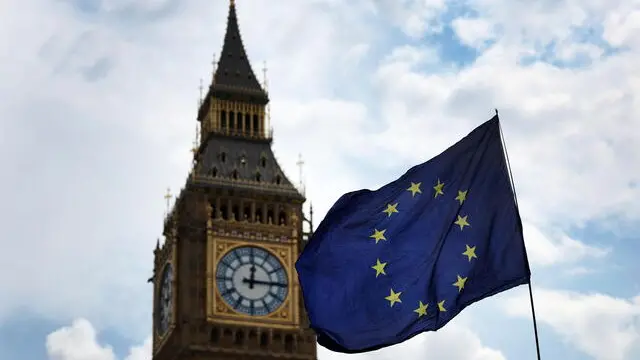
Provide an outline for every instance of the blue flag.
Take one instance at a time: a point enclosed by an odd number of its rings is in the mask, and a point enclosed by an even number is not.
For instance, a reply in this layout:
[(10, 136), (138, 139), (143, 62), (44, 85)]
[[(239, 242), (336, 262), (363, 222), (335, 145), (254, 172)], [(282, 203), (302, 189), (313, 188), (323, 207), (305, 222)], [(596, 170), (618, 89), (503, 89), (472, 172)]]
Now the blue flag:
[(366, 352), (402, 342), (422, 332), (439, 330), (470, 304), (522, 284), (530, 283), (530, 272), (524, 244), (520, 219), (502, 145), (498, 117), (495, 116), (438, 156), (412, 168), (398, 179), (375, 191), (362, 190), (344, 194), (331, 208), (297, 261), (296, 266), (310, 323), (317, 334), (319, 344), (333, 351), (349, 353)]

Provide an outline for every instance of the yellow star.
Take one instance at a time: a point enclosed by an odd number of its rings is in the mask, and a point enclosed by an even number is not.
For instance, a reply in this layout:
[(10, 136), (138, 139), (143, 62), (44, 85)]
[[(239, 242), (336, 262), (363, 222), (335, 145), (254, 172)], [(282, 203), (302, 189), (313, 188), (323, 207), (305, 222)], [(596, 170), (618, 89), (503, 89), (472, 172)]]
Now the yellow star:
[(388, 263), (381, 263), (379, 259), (377, 259), (377, 261), (376, 265), (372, 266), (373, 269), (376, 270), (376, 278), (381, 274), (386, 275), (384, 269), (387, 264)]
[(398, 213), (397, 207), (398, 203), (394, 203), (396, 204), (388, 204), (387, 207), (383, 212), (388, 214), (388, 218), (389, 217), (394, 213)]
[(436, 198), (440, 195), (444, 195), (443, 188), (445, 184), (440, 181), (438, 178), (437, 183), (434, 187), (435, 193), (434, 198)]
[(446, 310), (444, 306), (445, 300), (441, 300), (443, 301), (438, 302), (438, 308), (440, 312), (446, 312)]
[(395, 293), (392, 288), (391, 290), (390, 288), (390, 295), (384, 298), (390, 302), (390, 307), (394, 307), (393, 306), (396, 302), (401, 303), (400, 296), (402, 292)]
[(459, 201), (460, 205), (466, 200), (466, 197), (468, 190), (464, 190), (466, 191), (458, 191), (458, 196), (454, 199)]
[(411, 192), (413, 197), (418, 193), (422, 193), (420, 188), (421, 184), (421, 182), (416, 183), (412, 182), (411, 181), (411, 186), (407, 189), (406, 190)]
[(376, 229), (374, 229), (374, 234), (373, 234), (369, 237), (375, 239), (376, 243), (376, 244), (381, 240), (387, 240), (384, 235), (386, 229), (380, 231)]
[(459, 292), (461, 292), (464, 287), (467, 280), (467, 277), (464, 277), (464, 278), (459, 275), (457, 275), (457, 281), (452, 285), (458, 287)]
[(473, 258), (477, 258), (476, 253), (475, 255), (476, 246), (470, 247), (469, 245), (465, 245), (466, 247), (466, 251), (462, 253), (464, 255), (468, 257), (468, 261), (470, 262)]
[(421, 317), (427, 314), (427, 312), (428, 304), (423, 304), (420, 300), (419, 303), (419, 307), (413, 311), (418, 314), (418, 317)]
[(459, 214), (457, 217), (457, 219), (454, 223), (454, 224), (459, 225), (462, 231), (465, 226), (470, 226), (470, 225), (467, 221), (468, 216), (461, 217)]

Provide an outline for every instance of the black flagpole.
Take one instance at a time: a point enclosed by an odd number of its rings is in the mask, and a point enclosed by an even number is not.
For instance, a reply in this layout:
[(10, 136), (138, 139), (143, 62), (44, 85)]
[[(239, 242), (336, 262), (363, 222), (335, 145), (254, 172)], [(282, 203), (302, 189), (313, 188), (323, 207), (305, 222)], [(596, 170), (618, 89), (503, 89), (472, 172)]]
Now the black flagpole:
[[(534, 334), (536, 348), (537, 360), (541, 360), (539, 340), (535, 310), (532, 289), (531, 280), (530, 278), (528, 284), (528, 289), (533, 322)], [(518, 207), (517, 198), (512, 174), (508, 154), (505, 142), (504, 137), (500, 123), (499, 122), (500, 135), (503, 146), (508, 170), (512, 187), (514, 194), (514, 200), (517, 209)], [(498, 109), (496, 107), (495, 112), (495, 116), (499, 117)], [(525, 247), (525, 257), (528, 265), (528, 261)]]

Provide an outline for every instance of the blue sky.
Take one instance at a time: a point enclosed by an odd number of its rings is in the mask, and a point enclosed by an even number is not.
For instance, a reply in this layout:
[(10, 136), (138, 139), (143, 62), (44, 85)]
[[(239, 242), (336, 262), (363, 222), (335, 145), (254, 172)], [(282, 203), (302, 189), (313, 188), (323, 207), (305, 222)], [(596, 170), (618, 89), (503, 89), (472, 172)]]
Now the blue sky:
[[(341, 193), (361, 188), (376, 188), (403, 173), (408, 167), (434, 156), (489, 117), (499, 107), (519, 200), (531, 265), (542, 352), (545, 359), (630, 360), (640, 358), (640, 282), (638, 278), (640, 166), (640, 77), (637, 72), (640, 61), (640, 6), (632, 0), (479, 1), (399, 0), (237, 0), (242, 37), (257, 74), (267, 60), (275, 153), (290, 178), (297, 181), (297, 154), (305, 157), (304, 180), (318, 221)], [(5, 199), (0, 205), (4, 234), (0, 239), (4, 256), (0, 269), (0, 358), (46, 360), (149, 360), (151, 287), (145, 282), (152, 270), (152, 250), (161, 231), (165, 188), (180, 189), (189, 168), (200, 79), (210, 82), (213, 56), (221, 51), (228, 1), (35, 0), (27, 2), (10, 1), (0, 14), (0, 160), (4, 167), (0, 185)], [(474, 360), (535, 359), (527, 288), (522, 287), (471, 306), (440, 332), (422, 335), (404, 344), (369, 354), (348, 356), (319, 351), (320, 359), (421, 359)]]

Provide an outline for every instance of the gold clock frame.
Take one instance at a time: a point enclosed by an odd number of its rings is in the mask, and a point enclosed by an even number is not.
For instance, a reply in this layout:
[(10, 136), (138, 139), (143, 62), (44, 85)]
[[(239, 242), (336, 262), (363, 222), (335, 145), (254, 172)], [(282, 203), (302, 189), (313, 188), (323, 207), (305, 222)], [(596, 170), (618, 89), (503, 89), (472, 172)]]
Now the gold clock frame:
[[(299, 295), (297, 289), (297, 278), (294, 273), (294, 265), (293, 246), (289, 244), (282, 244), (266, 241), (244, 241), (212, 234), (212, 232), (208, 230), (207, 243), (207, 320), (211, 322), (236, 325), (254, 326), (258, 323), (275, 328), (296, 329), (300, 322), (299, 309)], [(269, 252), (279, 260), (285, 269), (289, 285), (289, 290), (286, 298), (279, 308), (267, 315), (249, 315), (240, 313), (231, 308), (222, 298), (216, 285), (215, 278), (217, 265), (223, 256), (233, 249), (245, 246), (257, 247)]]

